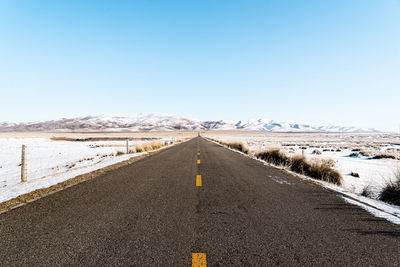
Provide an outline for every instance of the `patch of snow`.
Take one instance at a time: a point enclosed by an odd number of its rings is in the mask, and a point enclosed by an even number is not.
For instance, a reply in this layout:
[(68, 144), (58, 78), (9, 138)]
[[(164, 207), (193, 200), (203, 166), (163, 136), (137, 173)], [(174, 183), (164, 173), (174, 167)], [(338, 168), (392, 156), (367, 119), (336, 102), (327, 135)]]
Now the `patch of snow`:
[[(77, 142), (69, 141), (52, 141), (46, 138), (0, 138), (0, 202), (6, 201), (22, 194), (28, 193), (37, 189), (48, 187), (61, 182), (85, 173), (91, 172), (147, 153), (147, 152), (131, 154), (115, 155), (119, 151), (126, 152), (126, 141), (120, 141)], [(21, 183), (20, 179), (21, 169), (20, 165), (21, 161), (21, 148), (22, 144), (27, 145), (27, 182)], [(146, 143), (150, 141), (129, 141), (130, 146)], [(170, 143), (174, 138), (165, 138), (160, 140)]]
[[(377, 217), (385, 219), (395, 224), (400, 224), (400, 209), (396, 211), (393, 212), (395, 213), (390, 213), (390, 211), (387, 211), (387, 204), (384, 208), (384, 210), (380, 210), (375, 208), (368, 205), (366, 205), (358, 201), (356, 201), (346, 197), (342, 197), (345, 201), (351, 204), (359, 206), (373, 215)], [(373, 203), (376, 204), (374, 205), (378, 204), (379, 207), (379, 203)]]

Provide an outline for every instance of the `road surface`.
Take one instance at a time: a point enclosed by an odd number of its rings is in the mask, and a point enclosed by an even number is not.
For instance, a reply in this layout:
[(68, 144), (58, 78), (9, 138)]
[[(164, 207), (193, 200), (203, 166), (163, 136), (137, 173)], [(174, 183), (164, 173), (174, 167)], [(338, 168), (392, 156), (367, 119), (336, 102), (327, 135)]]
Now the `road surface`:
[(281, 170), (269, 167), (201, 138), (196, 138), (189, 141), (82, 183), (0, 215), (0, 266), (7, 266), (187, 266), (270, 266), (373, 266), (400, 266), (400, 227), (375, 217), (358, 207), (348, 204), (335, 194), (315, 184), (297, 178)]

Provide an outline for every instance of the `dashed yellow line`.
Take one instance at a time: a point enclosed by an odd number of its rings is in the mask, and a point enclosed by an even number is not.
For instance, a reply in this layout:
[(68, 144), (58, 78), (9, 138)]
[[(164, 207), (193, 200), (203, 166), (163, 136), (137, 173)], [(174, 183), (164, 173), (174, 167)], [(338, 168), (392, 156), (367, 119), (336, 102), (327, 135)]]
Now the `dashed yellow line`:
[(202, 186), (202, 182), (201, 175), (197, 175), (196, 178), (196, 185), (197, 187), (201, 187)]
[[(207, 267), (206, 257), (206, 253), (192, 253), (192, 267)], [(200, 187), (202, 186), (202, 182), (201, 175), (196, 175), (196, 187)], [(200, 147), (198, 143), (197, 154), (199, 157), (200, 155)], [(200, 159), (197, 159), (197, 164), (199, 165), (200, 163)]]
[(206, 253), (192, 253), (192, 267), (205, 267), (207, 266), (206, 259)]

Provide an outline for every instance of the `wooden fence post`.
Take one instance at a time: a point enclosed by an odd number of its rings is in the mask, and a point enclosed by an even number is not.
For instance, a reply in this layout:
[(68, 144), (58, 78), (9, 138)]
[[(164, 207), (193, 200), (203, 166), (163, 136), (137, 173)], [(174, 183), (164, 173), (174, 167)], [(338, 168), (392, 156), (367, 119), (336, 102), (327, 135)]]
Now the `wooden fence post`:
[(27, 152), (26, 145), (22, 145), (21, 165), (21, 182), (27, 182)]
[(126, 154), (129, 154), (129, 149), (128, 138), (126, 141)]

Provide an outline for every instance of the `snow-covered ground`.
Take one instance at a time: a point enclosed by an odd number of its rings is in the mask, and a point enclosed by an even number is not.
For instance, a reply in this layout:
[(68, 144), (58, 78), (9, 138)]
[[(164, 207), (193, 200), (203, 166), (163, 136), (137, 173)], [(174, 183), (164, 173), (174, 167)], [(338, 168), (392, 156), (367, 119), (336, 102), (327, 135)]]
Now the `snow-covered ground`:
[[(109, 141), (87, 142), (65, 141), (53, 141), (49, 138), (0, 138), (0, 202), (14, 198), (22, 194), (30, 192), (40, 188), (44, 188), (83, 174), (120, 162), (124, 161), (130, 158), (139, 156), (147, 152), (117, 155), (117, 151), (126, 152), (126, 141)], [(22, 144), (27, 145), (27, 182), (21, 184), (21, 150)], [(148, 143), (152, 141), (129, 141), (130, 149), (133, 149), (137, 145)], [(156, 140), (169, 144), (177, 138), (169, 137)]]
[[(353, 153), (350, 149), (345, 149), (340, 152), (324, 151), (321, 155), (311, 154), (315, 150), (312, 148), (307, 148), (305, 151), (305, 155), (309, 158), (321, 158), (334, 160), (336, 164), (335, 167), (341, 174), (344, 182), (343, 187), (349, 191), (360, 195), (364, 189), (368, 190), (372, 195), (370, 196), (377, 198), (379, 194), (389, 181), (394, 181), (397, 169), (400, 168), (400, 161), (395, 159), (370, 159), (364, 156), (356, 157), (349, 157), (349, 155)], [(359, 174), (360, 177), (355, 177), (351, 175), (352, 172)], [(301, 153), (299, 148), (296, 153)]]
[[(209, 137), (227, 142), (241, 141), (254, 153), (272, 148), (279, 148), (288, 155), (301, 154), (303, 149), (307, 159), (315, 158), (332, 159), (336, 163), (335, 168), (342, 174), (344, 181), (343, 188), (350, 192), (359, 194), (366, 188), (371, 193), (371, 197), (376, 198), (388, 181), (393, 181), (395, 178), (395, 173), (400, 167), (400, 137), (396, 135), (380, 134), (325, 134), (317, 133), (313, 134), (269, 133), (258, 133), (220, 134), (214, 132), (204, 134)], [(370, 159), (374, 155), (380, 154), (385, 154), (394, 155), (398, 159)], [(348, 157), (353, 153), (359, 154), (359, 150), (369, 152), (369, 156), (358, 155), (357, 157)], [(354, 177), (350, 175), (352, 172), (358, 173), (360, 177)], [(322, 154), (313, 154), (314, 150), (318, 150)]]

